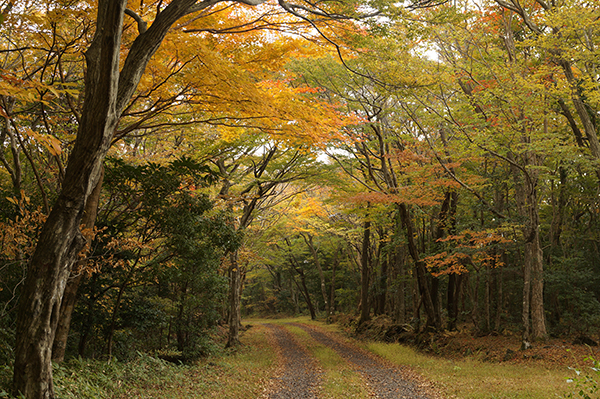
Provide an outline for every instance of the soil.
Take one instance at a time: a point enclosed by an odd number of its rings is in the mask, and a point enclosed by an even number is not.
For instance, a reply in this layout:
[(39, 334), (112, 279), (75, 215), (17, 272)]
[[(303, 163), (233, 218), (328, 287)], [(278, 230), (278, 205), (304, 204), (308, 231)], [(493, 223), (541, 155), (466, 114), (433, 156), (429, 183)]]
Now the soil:
[[(430, 385), (407, 368), (397, 367), (374, 355), (365, 351), (334, 334), (328, 333), (317, 327), (294, 323), (294, 326), (304, 329), (318, 342), (334, 350), (358, 372), (363, 378), (365, 385), (370, 393), (369, 397), (388, 399), (435, 399), (439, 398)], [(275, 377), (271, 381), (265, 392), (264, 397), (271, 399), (306, 398), (319, 398), (319, 391), (320, 375), (318, 365), (315, 360), (310, 358), (305, 349), (294, 340), (293, 336), (280, 326), (266, 324), (269, 328), (272, 335), (271, 339), (277, 348), (281, 366)]]

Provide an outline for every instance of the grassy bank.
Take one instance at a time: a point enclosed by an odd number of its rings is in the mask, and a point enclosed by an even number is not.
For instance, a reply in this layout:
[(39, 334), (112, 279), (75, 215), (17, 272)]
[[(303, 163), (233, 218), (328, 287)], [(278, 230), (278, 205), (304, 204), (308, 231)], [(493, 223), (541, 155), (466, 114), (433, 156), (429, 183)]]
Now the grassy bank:
[[(57, 398), (64, 399), (122, 399), (139, 398), (182, 399), (205, 398), (234, 399), (255, 399), (261, 396), (265, 380), (269, 378), (273, 371), (275, 356), (269, 345), (264, 327), (256, 326), (243, 333), (242, 347), (234, 351), (226, 352), (203, 360), (194, 365), (177, 365), (142, 354), (136, 359), (127, 363), (74, 359), (54, 367), (54, 379)], [(7, 389), (11, 375), (5, 367), (2, 374), (2, 388)]]
[(396, 364), (408, 366), (431, 381), (435, 382), (436, 386), (449, 397), (469, 399), (515, 398), (522, 399), (546, 399), (563, 397), (570, 387), (566, 382), (567, 377), (574, 374), (567, 369), (553, 369), (544, 367), (540, 365), (516, 365), (497, 363), (486, 363), (473, 358), (467, 358), (459, 360), (448, 360), (421, 354), (410, 348), (396, 344), (389, 344), (372, 342), (365, 345), (369, 350), (383, 357)]

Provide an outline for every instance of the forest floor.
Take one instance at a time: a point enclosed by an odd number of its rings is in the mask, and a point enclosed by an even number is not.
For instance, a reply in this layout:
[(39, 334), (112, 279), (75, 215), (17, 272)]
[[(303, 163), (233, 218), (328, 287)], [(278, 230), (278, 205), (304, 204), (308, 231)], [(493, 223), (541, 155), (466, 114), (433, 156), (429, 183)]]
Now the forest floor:
[[(465, 328), (455, 332), (415, 336), (411, 333), (402, 332), (388, 320), (376, 319), (357, 333), (355, 324), (350, 320), (339, 319), (332, 325), (301, 319), (300, 321), (274, 320), (278, 327), (269, 327), (288, 331), (305, 351), (319, 353), (308, 340), (312, 340), (330, 350), (337, 351), (339, 356), (335, 367), (340, 367), (343, 362), (350, 364), (350, 368), (359, 374), (364, 388), (356, 393), (337, 396), (321, 391), (325, 384), (322, 380), (328, 373), (321, 370), (307, 379), (313, 382), (313, 388), (304, 396), (286, 394), (284, 378), (275, 377), (265, 397), (271, 399), (351, 397), (364, 398), (376, 397), (383, 398), (551, 398), (580, 397), (579, 391), (593, 388), (584, 380), (588, 374), (597, 379), (596, 372), (592, 371), (590, 357), (598, 359), (598, 347), (573, 342), (579, 337), (550, 339), (544, 342), (535, 342), (528, 350), (520, 350), (521, 340), (519, 334), (505, 331), (501, 334), (477, 335)], [(319, 370), (324, 361), (313, 357), (309, 370)], [(288, 348), (278, 352), (279, 364), (285, 364), (286, 353), (294, 353)], [(363, 370), (377, 369), (384, 377), (374, 377)], [(302, 376), (302, 372), (297, 373), (288, 369), (287, 373), (297, 383), (295, 376)], [(393, 370), (394, 376), (385, 374), (386, 367)], [(261, 321), (261, 327), (269, 326), (269, 322)], [(359, 360), (363, 355), (372, 360)], [(383, 386), (377, 386), (381, 381), (387, 381)], [(581, 376), (577, 377), (576, 369), (581, 371)], [(374, 360), (378, 366), (368, 365)], [(289, 364), (302, 364), (293, 360)], [(305, 338), (299, 338), (301, 333), (306, 334)], [(274, 343), (274, 347), (283, 347)]]
[(505, 330), (501, 333), (477, 334), (468, 325), (456, 331), (422, 335), (418, 337), (411, 333), (403, 331), (391, 323), (390, 319), (385, 317), (374, 318), (367, 326), (357, 333), (352, 319), (345, 316), (338, 320), (338, 324), (349, 334), (361, 339), (405, 344), (413, 347), (421, 352), (450, 360), (473, 358), (483, 362), (511, 364), (516, 365), (536, 365), (552, 368), (582, 368), (591, 365), (590, 358), (600, 360), (600, 353), (599, 338), (595, 336), (574, 335), (557, 338), (550, 338), (545, 341), (533, 342), (528, 350), (521, 350), (521, 333)]
[[(519, 335), (507, 333), (477, 337), (465, 329), (458, 332), (420, 337), (420, 342), (398, 344), (398, 340), (409, 341), (409, 337), (384, 320), (376, 319), (358, 336), (350, 321), (343, 320), (330, 324), (303, 317), (291, 319), (245, 319), (240, 347), (216, 350), (212, 355), (189, 364), (173, 363), (144, 353), (126, 362), (74, 358), (54, 366), (55, 390), (60, 399), (209, 399), (346, 399), (389, 398), (424, 399), (536, 399), (584, 397), (579, 392), (599, 385), (600, 372), (594, 372), (585, 358), (591, 356), (598, 358), (598, 348), (578, 345), (567, 339), (552, 339), (544, 343), (535, 343), (531, 349), (521, 351)], [(9, 365), (0, 365), (0, 397), (9, 397), (7, 393), (13, 372)], [(215, 337), (218, 341), (216, 348), (221, 348), (226, 331), (223, 327)], [(598, 381), (591, 386), (586, 377), (590, 375)], [(597, 391), (587, 397), (599, 398)], [(573, 369), (581, 370), (579, 378)]]

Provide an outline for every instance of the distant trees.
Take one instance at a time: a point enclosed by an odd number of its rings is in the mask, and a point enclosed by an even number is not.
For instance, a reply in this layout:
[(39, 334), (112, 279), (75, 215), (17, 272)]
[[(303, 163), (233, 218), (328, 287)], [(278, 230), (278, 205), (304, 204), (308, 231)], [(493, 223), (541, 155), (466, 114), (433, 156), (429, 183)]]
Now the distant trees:
[[(530, 340), (545, 339), (550, 331), (596, 331), (598, 327), (593, 314), (600, 304), (598, 291), (579, 278), (585, 275), (595, 281), (597, 252), (594, 240), (597, 177), (594, 151), (596, 82), (589, 59), (596, 50), (596, 27), (589, 6), (574, 1), (564, 8), (540, 3), (526, 5), (508, 2), (471, 9), (469, 4), (443, 6), (416, 11), (421, 19), (380, 21), (375, 34), (358, 38), (355, 57), (346, 61), (345, 69), (329, 58), (311, 59), (294, 65), (305, 85), (320, 87), (317, 95), (343, 105), (363, 120), (329, 143), (329, 153), (346, 180), (336, 187), (335, 201), (343, 201), (342, 211), (360, 218), (354, 224), (355, 240), (346, 239), (357, 267), (354, 282), (343, 288), (353, 290), (360, 322), (368, 321), (373, 314), (384, 314), (401, 323), (409, 322), (413, 328), (454, 329), (468, 321), (478, 333), (520, 326), (525, 347)], [(572, 317), (571, 306), (587, 311), (578, 324), (568, 327), (563, 316)], [(573, 9), (580, 8), (586, 25), (572, 25)], [(320, 279), (313, 275), (313, 296), (321, 295), (315, 285)], [(422, 55), (428, 50), (437, 54), (436, 60)], [(567, 280), (578, 283), (567, 289)], [(333, 266), (321, 263), (323, 271)], [(579, 201), (584, 196), (590, 207)]]

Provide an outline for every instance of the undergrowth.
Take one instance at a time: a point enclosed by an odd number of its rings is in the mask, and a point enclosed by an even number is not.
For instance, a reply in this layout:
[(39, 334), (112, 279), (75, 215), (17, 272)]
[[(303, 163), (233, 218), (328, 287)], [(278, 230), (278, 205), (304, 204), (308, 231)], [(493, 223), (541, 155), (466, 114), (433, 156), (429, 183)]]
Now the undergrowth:
[(600, 394), (600, 362), (593, 357), (591, 356), (585, 359), (591, 362), (592, 366), (588, 370), (584, 370), (577, 368), (570, 368), (576, 375), (566, 380), (569, 383), (574, 384), (573, 389), (565, 396), (568, 398), (575, 398), (592, 399), (597, 398)]
[[(245, 332), (241, 338), (242, 346), (233, 350), (223, 351), (212, 356), (190, 364), (176, 364), (139, 352), (136, 357), (126, 362), (83, 359), (71, 359), (63, 363), (53, 365), (54, 386), (57, 399), (128, 399), (132, 398), (147, 399), (185, 399), (202, 398), (237, 399), (253, 399), (261, 395), (264, 381), (273, 371), (275, 356), (266, 339), (264, 328), (257, 326)], [(12, 377), (12, 368), (7, 365), (0, 365), (0, 398), (12, 398), (8, 393)]]

